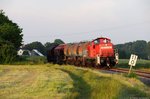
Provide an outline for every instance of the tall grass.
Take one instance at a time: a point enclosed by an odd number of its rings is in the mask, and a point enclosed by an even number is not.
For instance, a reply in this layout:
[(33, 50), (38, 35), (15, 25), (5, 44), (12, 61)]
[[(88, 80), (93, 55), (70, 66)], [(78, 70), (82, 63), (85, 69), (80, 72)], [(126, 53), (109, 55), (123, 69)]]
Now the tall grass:
[[(136, 65), (137, 66), (134, 66), (135, 69), (139, 69), (143, 68), (148, 69), (150, 68), (150, 60), (146, 60), (138, 59)], [(119, 62), (119, 64), (115, 66), (118, 67), (125, 68), (129, 68), (129, 64), (128, 66), (129, 60), (127, 59), (120, 59)]]
[(115, 75), (102, 73), (101, 72), (86, 68), (82, 68), (78, 67), (70, 66), (47, 64), (43, 65), (32, 65), (34, 66), (26, 65), (18, 65), (20, 66), (12, 65), (5, 65), (7, 66), (0, 65), (0, 99), (29, 99), (81, 99), (121, 99), (123, 98), (130, 99), (133, 97), (150, 97), (150, 88), (145, 85), (138, 80), (134, 78), (127, 78), (121, 75), (113, 74)]
[(32, 65), (43, 64), (47, 63), (47, 61), (46, 57), (42, 56), (21, 56), (23, 57), (19, 57), (17, 58), (19, 59), (11, 64), (20, 65)]
[[(106, 74), (102, 74), (98, 72), (94, 73), (95, 71), (94, 72), (88, 69), (82, 70), (84, 69), (76, 69), (69, 67), (65, 67), (65, 69), (60, 69), (63, 71), (69, 74), (70, 75), (74, 82), (74, 84), (72, 84), (76, 87), (73, 87), (72, 94), (68, 96), (65, 96), (69, 99), (114, 99), (118, 98), (121, 99), (126, 97), (128, 99), (129, 97), (129, 99), (133, 96), (140, 97), (147, 97), (146, 93), (145, 93), (139, 89), (142, 87), (136, 87), (138, 86), (132, 87), (132, 82), (131, 84), (127, 81), (125, 80), (130, 80), (130, 78), (125, 78), (121, 76), (116, 75), (114, 76)], [(139, 86), (144, 86), (139, 81), (135, 79), (135, 84), (137, 84)], [(131, 92), (131, 94), (129, 93), (127, 92)], [(150, 90), (148, 89), (147, 89), (145, 90)]]
[(1, 79), (0, 84), (0, 99), (38, 99), (59, 99), (63, 98), (66, 94), (70, 92), (69, 90), (73, 87), (71, 81), (72, 83), (72, 79), (65, 73), (61, 71), (54, 68), (47, 67), (46, 65), (42, 66), (43, 65), (34, 66), (36, 65), (32, 66), (28, 65), (30, 66), (1, 66), (0, 79)]

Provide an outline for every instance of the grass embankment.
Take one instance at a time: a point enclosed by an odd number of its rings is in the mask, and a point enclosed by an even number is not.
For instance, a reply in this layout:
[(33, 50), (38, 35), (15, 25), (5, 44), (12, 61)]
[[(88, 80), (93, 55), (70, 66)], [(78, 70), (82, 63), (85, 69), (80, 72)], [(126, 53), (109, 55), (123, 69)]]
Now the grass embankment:
[(29, 98), (32, 99), (33, 98), (38, 99), (36, 98), (43, 99), (113, 99), (120, 98), (118, 99), (126, 98), (130, 98), (149, 97), (150, 93), (150, 88), (145, 85), (138, 80), (134, 78), (126, 78), (121, 75), (104, 74), (104, 73), (90, 69), (71, 66), (63, 66), (48, 64), (44, 65), (24, 65), (16, 66), (10, 65), (12, 66), (2, 65), (0, 67), (0, 99), (16, 98), (23, 99)]
[[(150, 60), (146, 60), (138, 59), (136, 64), (137, 65), (132, 68), (136, 69), (146, 69), (150, 71)], [(129, 59), (119, 59), (119, 64), (115, 67), (125, 68), (129, 68), (128, 62), (129, 64)]]

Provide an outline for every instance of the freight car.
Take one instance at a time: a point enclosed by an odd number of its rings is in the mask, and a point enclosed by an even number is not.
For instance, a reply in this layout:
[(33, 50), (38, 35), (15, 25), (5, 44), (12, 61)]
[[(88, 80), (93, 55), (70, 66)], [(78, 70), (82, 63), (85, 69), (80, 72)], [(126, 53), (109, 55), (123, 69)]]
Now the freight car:
[(100, 67), (103, 66), (113, 67), (114, 66), (118, 63), (118, 54), (115, 50), (113, 44), (112, 44), (110, 39), (109, 38), (101, 37), (96, 39), (95, 39), (90, 42), (84, 42), (68, 44), (62, 44), (53, 46), (48, 52), (47, 56), (48, 62), (51, 62), (61, 64), (65, 63), (67, 64), (78, 65), (76, 66), (81, 65), (86, 66), (90, 64), (92, 66)]

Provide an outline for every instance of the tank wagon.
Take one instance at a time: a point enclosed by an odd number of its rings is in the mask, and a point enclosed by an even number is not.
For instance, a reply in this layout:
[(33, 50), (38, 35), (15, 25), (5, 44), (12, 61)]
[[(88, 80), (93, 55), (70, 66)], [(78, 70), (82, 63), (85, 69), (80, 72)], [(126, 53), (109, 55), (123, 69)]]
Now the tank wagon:
[(102, 37), (95, 39), (89, 42), (84, 42), (68, 44), (64, 44), (56, 45), (48, 51), (47, 58), (49, 63), (50, 62), (61, 64), (65, 63), (67, 64), (78, 65), (76, 66), (81, 65), (86, 66), (90, 64), (90, 66), (96, 66), (100, 67), (105, 66), (111, 67), (116, 66), (114, 65), (118, 63), (118, 53), (115, 51), (114, 46), (109, 38)]

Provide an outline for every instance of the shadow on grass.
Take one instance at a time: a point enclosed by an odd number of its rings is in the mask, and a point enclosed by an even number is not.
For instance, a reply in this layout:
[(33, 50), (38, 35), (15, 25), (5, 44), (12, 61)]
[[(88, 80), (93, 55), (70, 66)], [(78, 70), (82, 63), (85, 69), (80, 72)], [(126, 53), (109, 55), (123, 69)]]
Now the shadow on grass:
[(124, 86), (121, 88), (125, 90), (121, 90), (116, 98), (117, 99), (117, 98), (120, 99), (150, 99), (149, 95), (140, 90), (136, 88), (132, 88), (125, 86)]
[(91, 89), (90, 85), (87, 84), (85, 80), (84, 82), (84, 79), (80, 76), (76, 75), (73, 73), (67, 70), (61, 69), (60, 70), (67, 73), (68, 73), (70, 77), (71, 77), (73, 81), (73, 85), (74, 87), (71, 91), (72, 94), (67, 96), (67, 97), (64, 98), (67, 99), (65, 98), (72, 99), (90, 99), (91, 97), (90, 93), (91, 95)]

